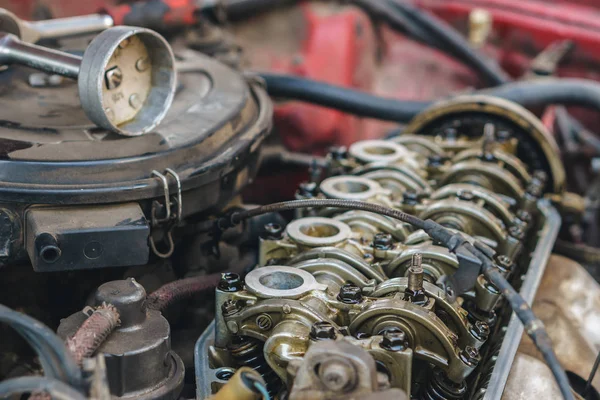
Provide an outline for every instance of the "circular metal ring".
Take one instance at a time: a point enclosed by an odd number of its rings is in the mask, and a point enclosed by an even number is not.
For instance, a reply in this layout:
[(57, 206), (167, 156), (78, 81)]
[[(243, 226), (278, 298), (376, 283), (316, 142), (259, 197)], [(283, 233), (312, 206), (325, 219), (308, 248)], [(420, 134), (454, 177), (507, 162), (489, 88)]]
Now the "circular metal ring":
[(343, 222), (328, 218), (318, 217), (309, 217), (296, 220), (287, 225), (286, 232), (290, 239), (299, 244), (312, 247), (330, 246), (334, 246), (349, 239), (352, 232), (350, 227)]
[(383, 190), (379, 183), (371, 179), (354, 176), (335, 176), (324, 180), (320, 185), (320, 191), (329, 198), (335, 199), (356, 200), (368, 200), (381, 193)]
[(313, 290), (322, 289), (323, 285), (319, 284), (313, 276), (309, 272), (296, 268), (285, 266), (269, 266), (256, 269), (248, 273), (245, 278), (245, 284), (248, 291), (262, 298), (298, 298)]
[(405, 147), (397, 143), (391, 141), (377, 140), (364, 140), (352, 144), (349, 149), (349, 154), (363, 163), (382, 162), (386, 163), (396, 161), (402, 158), (410, 156), (411, 152)]

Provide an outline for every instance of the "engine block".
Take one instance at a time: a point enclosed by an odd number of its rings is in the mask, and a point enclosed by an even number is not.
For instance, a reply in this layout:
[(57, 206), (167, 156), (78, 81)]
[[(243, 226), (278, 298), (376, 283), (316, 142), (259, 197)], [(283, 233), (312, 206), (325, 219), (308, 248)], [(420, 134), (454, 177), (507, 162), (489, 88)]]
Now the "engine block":
[[(197, 365), (200, 398), (224, 381), (222, 372), (249, 365), (262, 374), (273, 397), (294, 399), (334, 399), (400, 389), (412, 397), (434, 400), (484, 396), (494, 371), (494, 364), (509, 322), (500, 291), (480, 274), (473, 289), (457, 294), (444, 281), (458, 272), (458, 257), (424, 233), (405, 223), (370, 212), (324, 208), (301, 210), (285, 228), (274, 224), (266, 225), (260, 242), (259, 265), (242, 280), (235, 276), (225, 276), (216, 292), (217, 305), (215, 323), (198, 343), (198, 360), (206, 359), (207, 365)], [(297, 192), (297, 199), (324, 198), (365, 201), (405, 211), (461, 233), (469, 241), (483, 243), (495, 252), (495, 260), (502, 273), (515, 283), (529, 269), (539, 269), (539, 257), (548, 257), (550, 249), (537, 233), (550, 223), (541, 198), (547, 177), (544, 171), (532, 171), (514, 155), (515, 140), (498, 138), (492, 125), (485, 126), (482, 140), (404, 135), (394, 139), (365, 141), (331, 152), (327, 177), (320, 182), (304, 183)], [(374, 362), (363, 385), (357, 357), (342, 349), (349, 347)], [(541, 231), (555, 236), (559, 225), (555, 220), (551, 228)], [(332, 340), (336, 345), (319, 343)], [(328, 353), (336, 362), (328, 362)]]

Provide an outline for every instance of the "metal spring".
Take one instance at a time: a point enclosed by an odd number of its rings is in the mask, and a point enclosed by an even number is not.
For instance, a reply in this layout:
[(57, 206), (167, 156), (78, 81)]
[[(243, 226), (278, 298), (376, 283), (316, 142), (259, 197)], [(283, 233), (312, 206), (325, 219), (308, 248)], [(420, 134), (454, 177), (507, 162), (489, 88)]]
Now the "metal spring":
[(464, 382), (458, 384), (448, 380), (444, 372), (437, 367), (433, 372), (432, 376), (428, 383), (426, 388), (421, 397), (422, 400), (458, 400), (463, 399), (467, 391), (466, 383)]
[(270, 367), (266, 361), (263, 354), (263, 343), (253, 338), (245, 337), (235, 337), (229, 349), (233, 358), (239, 366), (246, 366), (251, 368), (261, 375), (267, 384), (267, 389), (271, 397), (274, 398), (281, 388), (281, 381), (279, 377)]
[(506, 332), (506, 327), (502, 327), (494, 336), (494, 341), (488, 345), (490, 346), (487, 356), (482, 364), (480, 364), (480, 372), (476, 388), (472, 396), (474, 400), (479, 400), (483, 398), (487, 391), (488, 386), (500, 352)]

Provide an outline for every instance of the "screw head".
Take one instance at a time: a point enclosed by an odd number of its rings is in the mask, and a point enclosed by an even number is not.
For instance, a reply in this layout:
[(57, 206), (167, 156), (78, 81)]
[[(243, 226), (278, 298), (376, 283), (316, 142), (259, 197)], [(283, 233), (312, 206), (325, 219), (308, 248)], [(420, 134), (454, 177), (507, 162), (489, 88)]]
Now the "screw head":
[(105, 83), (108, 90), (112, 90), (118, 88), (121, 84), (123, 80), (123, 73), (117, 65), (105, 71)]
[(280, 225), (276, 223), (268, 223), (264, 225), (263, 230), (262, 238), (268, 240), (278, 240), (282, 239), (283, 235), (283, 227)]
[(511, 269), (513, 265), (512, 261), (508, 256), (504, 255), (498, 255), (496, 258), (497, 266), (504, 270), (509, 270)]
[(393, 239), (391, 234), (385, 233), (377, 233), (374, 237), (373, 241), (373, 245), (376, 249), (381, 250), (387, 250), (391, 248), (392, 247)]
[(235, 292), (243, 290), (243, 283), (239, 275), (235, 273), (224, 273), (221, 275), (221, 279), (218, 285), (218, 289), (225, 292)]
[(479, 351), (474, 347), (470, 346), (466, 346), (460, 353), (460, 357), (462, 361), (466, 364), (470, 366), (474, 366), (478, 364), (480, 359), (479, 355)]
[(362, 290), (357, 286), (353, 284), (349, 283), (342, 286), (339, 293), (338, 298), (340, 301), (346, 304), (356, 304), (362, 301)]
[(396, 352), (397, 351), (403, 351), (406, 347), (406, 335), (404, 331), (398, 328), (391, 328), (383, 331), (383, 338), (381, 343), (381, 347), (387, 350)]
[(310, 337), (314, 340), (322, 340), (335, 339), (336, 335), (335, 329), (331, 323), (325, 321), (321, 321), (313, 324), (311, 328)]

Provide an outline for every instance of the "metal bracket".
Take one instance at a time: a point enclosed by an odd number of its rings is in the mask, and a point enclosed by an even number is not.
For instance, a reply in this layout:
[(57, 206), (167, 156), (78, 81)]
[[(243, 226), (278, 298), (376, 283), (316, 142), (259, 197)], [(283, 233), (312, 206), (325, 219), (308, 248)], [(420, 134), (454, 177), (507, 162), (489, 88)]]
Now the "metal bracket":
[[(174, 241), (172, 235), (173, 230), (182, 219), (183, 206), (182, 201), (182, 187), (180, 177), (173, 169), (166, 168), (166, 175), (154, 170), (152, 172), (152, 176), (158, 178), (161, 182), (163, 186), (164, 200), (163, 209), (165, 214), (158, 218), (159, 208), (162, 204), (158, 201), (152, 202), (151, 217), (151, 223), (153, 228), (162, 227), (164, 230), (165, 240), (168, 250), (164, 253), (159, 251), (156, 246), (152, 233), (150, 234), (149, 241), (150, 246), (154, 254), (161, 258), (168, 258), (174, 253)], [(175, 179), (177, 186), (177, 193), (172, 197), (170, 193), (168, 177), (169, 174)], [(174, 213), (172, 209), (175, 203), (178, 207)]]

